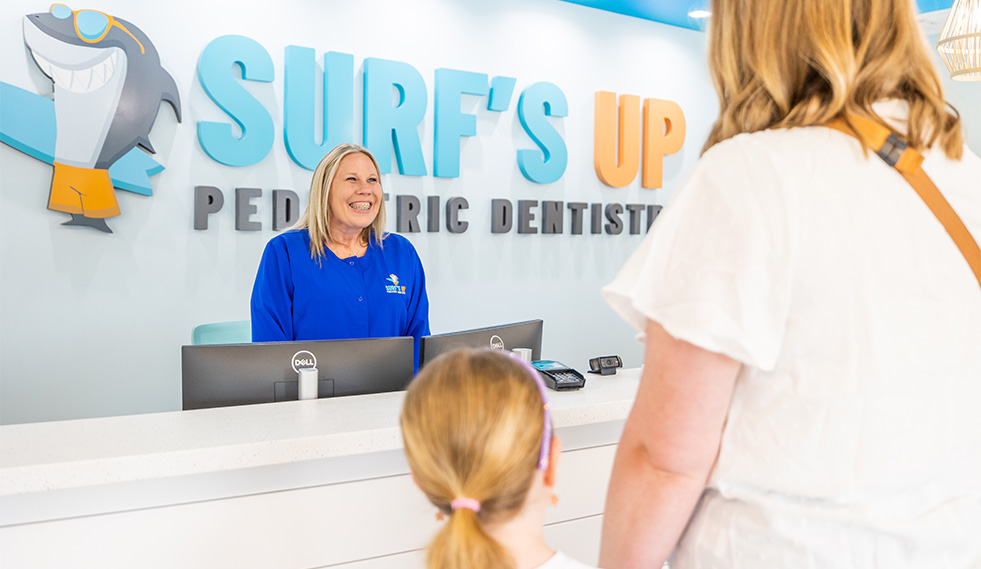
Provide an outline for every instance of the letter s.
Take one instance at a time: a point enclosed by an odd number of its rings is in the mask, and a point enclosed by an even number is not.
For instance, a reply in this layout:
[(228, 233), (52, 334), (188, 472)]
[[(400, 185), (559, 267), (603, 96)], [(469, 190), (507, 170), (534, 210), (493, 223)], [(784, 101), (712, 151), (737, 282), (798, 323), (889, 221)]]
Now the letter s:
[(544, 184), (556, 181), (563, 175), (567, 165), (568, 155), (563, 138), (546, 118), (550, 116), (557, 117), (564, 117), (568, 115), (567, 101), (562, 91), (554, 84), (547, 82), (540, 82), (527, 87), (521, 94), (518, 104), (518, 115), (523, 128), (542, 151), (524, 149), (518, 151), (517, 158), (519, 167), (524, 176), (531, 181)]
[(205, 152), (217, 162), (231, 166), (249, 166), (262, 160), (271, 150), (274, 140), (274, 130), (272, 118), (260, 102), (233, 77), (231, 72), (233, 64), (239, 66), (244, 80), (270, 82), (274, 81), (274, 65), (268, 53), (257, 41), (243, 36), (227, 35), (212, 40), (202, 52), (198, 65), (198, 76), (202, 86), (209, 97), (242, 128), (242, 138), (234, 138), (230, 124), (204, 121), (198, 122), (198, 140)]

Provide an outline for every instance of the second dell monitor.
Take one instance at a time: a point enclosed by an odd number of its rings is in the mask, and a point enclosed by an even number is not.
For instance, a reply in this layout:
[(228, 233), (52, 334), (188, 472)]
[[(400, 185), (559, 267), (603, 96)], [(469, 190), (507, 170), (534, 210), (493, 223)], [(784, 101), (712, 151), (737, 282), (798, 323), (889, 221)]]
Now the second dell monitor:
[(420, 370), (435, 357), (458, 348), (484, 348), (508, 350), (519, 348), (528, 348), (532, 350), (532, 360), (541, 360), (543, 321), (539, 319), (525, 322), (423, 337), (420, 346)]

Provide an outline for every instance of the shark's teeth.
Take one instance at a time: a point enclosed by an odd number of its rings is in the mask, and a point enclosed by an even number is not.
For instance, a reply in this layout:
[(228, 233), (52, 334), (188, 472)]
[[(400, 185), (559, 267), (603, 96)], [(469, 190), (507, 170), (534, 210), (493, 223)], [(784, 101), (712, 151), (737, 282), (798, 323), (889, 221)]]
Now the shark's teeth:
[(56, 84), (66, 89), (71, 90), (73, 71), (56, 66), (52, 66), (52, 70), (53, 74), (52, 77), (55, 83)]
[(35, 53), (34, 55), (39, 66), (44, 74), (52, 78), (52, 65), (48, 62), (39, 56)]
[(35, 51), (31, 52), (43, 73), (51, 78), (57, 86), (75, 93), (87, 93), (95, 90), (103, 86), (111, 79), (118, 60), (118, 52), (112, 51), (109, 55), (92, 66), (81, 70), (72, 70), (58, 66), (40, 55)]
[(53, 78), (52, 69), (52, 64), (47, 60), (35, 51), (33, 50), (30, 52), (37, 63), (42, 72), (49, 77)]
[(72, 84), (74, 89), (83, 92), (87, 92), (91, 84), (93, 74), (92, 71), (92, 67), (87, 69), (80, 70), (72, 72)]
[(104, 84), (111, 75), (114, 67), (115, 53), (113, 55), (92, 67), (92, 80), (98, 83)]

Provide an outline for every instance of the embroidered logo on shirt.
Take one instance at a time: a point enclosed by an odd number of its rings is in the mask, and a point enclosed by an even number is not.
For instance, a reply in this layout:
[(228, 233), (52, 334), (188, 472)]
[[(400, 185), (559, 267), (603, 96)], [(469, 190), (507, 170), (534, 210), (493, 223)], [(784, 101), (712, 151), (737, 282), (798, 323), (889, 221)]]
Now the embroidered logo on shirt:
[(394, 274), (390, 274), (387, 280), (393, 284), (389, 285), (386, 285), (385, 289), (387, 293), (398, 294), (405, 294), (406, 286), (399, 286), (399, 278)]

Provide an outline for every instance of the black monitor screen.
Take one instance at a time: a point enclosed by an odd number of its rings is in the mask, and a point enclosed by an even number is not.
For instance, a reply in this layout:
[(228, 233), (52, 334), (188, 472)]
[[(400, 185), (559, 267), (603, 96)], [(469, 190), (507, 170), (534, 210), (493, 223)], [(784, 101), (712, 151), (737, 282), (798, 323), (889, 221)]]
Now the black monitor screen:
[(446, 352), (459, 348), (488, 348), (510, 350), (517, 348), (530, 348), (532, 352), (532, 360), (541, 360), (541, 350), (543, 326), (543, 321), (539, 319), (530, 321), (423, 337), (420, 346), (420, 369), (429, 361)]
[(298, 400), (298, 369), (314, 367), (318, 369), (319, 382), (318, 397), (331, 397), (397, 391), (404, 389), (413, 377), (414, 359), (414, 340), (410, 337), (283, 342), (219, 345), (186, 345), (182, 347), (182, 391), (183, 409), (191, 409)]

